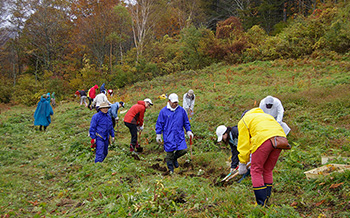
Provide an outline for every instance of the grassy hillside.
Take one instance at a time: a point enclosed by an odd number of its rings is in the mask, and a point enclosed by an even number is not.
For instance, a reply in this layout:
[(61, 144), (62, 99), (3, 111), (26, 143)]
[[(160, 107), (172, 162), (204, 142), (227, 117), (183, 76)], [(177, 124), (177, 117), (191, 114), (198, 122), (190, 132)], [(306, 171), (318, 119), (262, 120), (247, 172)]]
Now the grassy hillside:
[[(130, 136), (127, 128), (120, 122), (117, 129), (117, 140), (111, 147), (104, 163), (94, 164), (94, 156), (90, 149), (90, 139), (87, 135), (91, 117), (95, 113), (78, 104), (76, 100), (58, 103), (51, 123), (46, 132), (40, 132), (33, 124), (33, 115), (35, 107), (14, 106), (0, 114), (0, 217), (94, 217), (98, 215), (102, 217), (284, 217), (350, 217), (349, 172), (337, 173), (314, 180), (306, 180), (305, 171), (321, 166), (321, 156), (350, 157), (350, 63), (348, 58), (343, 60), (293, 60), (266, 62), (258, 62), (235, 66), (214, 65), (200, 71), (189, 71), (158, 78), (148, 82), (139, 83), (120, 91), (113, 101), (125, 100), (128, 109), (139, 100), (149, 97), (154, 101), (154, 106), (145, 113), (145, 129), (142, 133), (140, 141), (145, 148), (139, 159), (132, 156), (128, 150)], [(230, 148), (216, 142), (215, 128), (219, 125), (236, 125), (243, 111), (259, 105), (260, 100), (268, 95), (273, 95), (281, 100), (285, 109), (284, 121), (293, 129), (287, 137), (293, 146), (292, 150), (282, 152), (274, 172), (274, 184), (270, 208), (256, 207), (250, 177), (238, 183), (239, 178), (224, 184), (218, 182), (229, 172)], [(166, 105), (166, 100), (156, 98), (162, 94), (176, 92), (180, 98), (190, 87), (195, 91), (196, 97), (195, 113), (191, 120), (192, 129), (195, 136), (193, 148), (193, 158), (188, 154), (179, 160), (180, 167), (173, 176), (167, 175), (164, 150), (156, 144), (154, 127), (160, 109)], [(350, 163), (339, 158), (334, 163)], [(125, 114), (119, 114), (122, 121)]]

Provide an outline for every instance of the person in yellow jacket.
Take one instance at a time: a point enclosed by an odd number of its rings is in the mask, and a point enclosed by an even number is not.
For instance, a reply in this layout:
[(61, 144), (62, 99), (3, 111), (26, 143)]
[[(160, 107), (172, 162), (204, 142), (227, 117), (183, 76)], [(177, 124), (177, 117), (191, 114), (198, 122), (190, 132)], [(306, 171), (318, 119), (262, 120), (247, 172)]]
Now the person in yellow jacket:
[(273, 182), (273, 170), (280, 154), (281, 149), (275, 149), (272, 145), (269, 139), (275, 136), (280, 136), (287, 137), (283, 129), (279, 123), (270, 115), (265, 113), (261, 108), (253, 108), (242, 115), (241, 119), (238, 123), (239, 138), (238, 139), (237, 149), (239, 153), (238, 157), (239, 159), (239, 174), (243, 174), (247, 172), (247, 163), (251, 161), (251, 166), (250, 170), (254, 193), (256, 198), (257, 204), (264, 206), (270, 196)]

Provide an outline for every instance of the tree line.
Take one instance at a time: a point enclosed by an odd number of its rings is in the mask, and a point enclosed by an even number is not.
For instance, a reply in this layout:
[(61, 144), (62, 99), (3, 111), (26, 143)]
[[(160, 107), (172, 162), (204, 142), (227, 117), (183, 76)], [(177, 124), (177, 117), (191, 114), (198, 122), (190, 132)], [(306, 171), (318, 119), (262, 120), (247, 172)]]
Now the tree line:
[[(307, 56), (315, 57), (348, 53), (350, 45), (349, 22), (350, 8), (346, 1), (326, 0), (163, 0), (138, 0), (130, 1), (108, 0), (7, 0), (0, 3), (1, 18), (0, 41), (0, 76), (4, 84), (0, 89), (0, 102), (7, 102), (23, 103), (29, 105), (35, 104), (38, 97), (42, 92), (55, 91), (58, 96), (68, 95), (76, 90), (108, 82), (110, 87), (121, 88), (132, 83), (183, 70), (200, 69), (214, 63), (222, 62), (233, 64), (259, 60), (272, 60), (280, 58), (299, 58)], [(13, 90), (21, 90), (22, 95), (13, 95)]]

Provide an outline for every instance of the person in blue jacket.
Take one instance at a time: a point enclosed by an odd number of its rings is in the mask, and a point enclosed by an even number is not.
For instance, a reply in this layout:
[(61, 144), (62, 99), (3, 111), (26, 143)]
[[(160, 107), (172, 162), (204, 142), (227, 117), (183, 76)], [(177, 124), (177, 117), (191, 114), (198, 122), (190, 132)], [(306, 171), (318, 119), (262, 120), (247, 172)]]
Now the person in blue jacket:
[(167, 104), (160, 112), (156, 124), (156, 141), (161, 144), (162, 140), (161, 134), (163, 134), (164, 144), (164, 149), (167, 153), (166, 159), (168, 170), (169, 168), (170, 173), (174, 173), (174, 168), (179, 168), (178, 158), (186, 154), (187, 152), (187, 145), (185, 139), (185, 135), (184, 128), (189, 138), (194, 136), (191, 130), (191, 126), (186, 112), (183, 107), (179, 106), (178, 95), (174, 93), (169, 95), (169, 99)]
[(47, 95), (47, 98), (46, 98), (49, 103), (51, 103), (51, 98), (50, 93), (45, 94)]
[(39, 130), (42, 131), (42, 127), (44, 127), (44, 132), (51, 122), (51, 115), (53, 115), (53, 110), (50, 104), (47, 100), (47, 96), (45, 93), (41, 98), (38, 104), (34, 114), (34, 125), (38, 125), (40, 126)]
[(113, 128), (115, 127), (116, 123), (117, 121), (118, 123), (118, 112), (119, 108), (123, 107), (124, 109), (125, 103), (121, 101), (122, 102), (117, 102), (113, 104), (109, 105), (111, 106), (109, 110), (108, 109), (108, 113), (110, 116), (113, 124)]
[(106, 90), (105, 87), (105, 83), (103, 83), (100, 88), (100, 93), (102, 93), (103, 91), (103, 94)]
[(95, 114), (94, 114), (91, 120), (89, 132), (90, 136), (92, 139), (92, 144), (96, 144), (96, 150), (95, 163), (99, 162), (103, 162), (106, 157), (108, 153), (109, 137), (111, 136), (113, 142), (115, 137), (114, 132), (113, 125), (111, 119), (111, 118), (108, 113), (108, 108), (109, 110), (110, 106), (107, 102), (103, 102), (100, 104), (99, 111)]

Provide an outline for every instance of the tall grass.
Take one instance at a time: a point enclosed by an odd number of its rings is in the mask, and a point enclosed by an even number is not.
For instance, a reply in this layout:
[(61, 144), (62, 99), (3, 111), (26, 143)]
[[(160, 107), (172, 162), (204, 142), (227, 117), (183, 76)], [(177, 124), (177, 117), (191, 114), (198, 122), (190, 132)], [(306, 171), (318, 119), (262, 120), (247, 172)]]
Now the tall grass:
[[(121, 114), (117, 130), (116, 142), (110, 146), (109, 154), (103, 163), (94, 164), (94, 155), (91, 150), (88, 129), (93, 112), (75, 102), (63, 103), (55, 108), (52, 123), (44, 133), (33, 126), (34, 107), (15, 106), (0, 115), (0, 133), (1, 137), (0, 158), (0, 211), (2, 217), (94, 217), (99, 215), (103, 217), (269, 217), (346, 217), (350, 216), (349, 171), (337, 173), (314, 180), (307, 180), (303, 172), (321, 166), (321, 155), (350, 157), (350, 113), (349, 60), (293, 60), (257, 62), (235, 66), (213, 65), (201, 71), (187, 71), (161, 77), (120, 90), (118, 95), (113, 97), (113, 101), (125, 101), (128, 109), (139, 100), (149, 97), (154, 103), (154, 107), (146, 110), (145, 117), (145, 128), (139, 140), (146, 150), (137, 161), (128, 151), (130, 136), (122, 121), (125, 114)], [(256, 207), (250, 178), (245, 179), (237, 184), (238, 178), (225, 184), (219, 182), (229, 171), (230, 163), (230, 149), (224, 145), (216, 143), (215, 129), (219, 125), (236, 125), (243, 111), (258, 106), (260, 99), (272, 94), (281, 100), (285, 108), (284, 121), (288, 123), (292, 130), (288, 137), (293, 146), (291, 151), (283, 151), (274, 171), (274, 186), (269, 208)], [(188, 154), (179, 160), (180, 167), (172, 177), (165, 172), (164, 151), (156, 144), (154, 127), (160, 109), (166, 105), (166, 100), (156, 98), (163, 94), (177, 93), (181, 99), (183, 94), (190, 88), (194, 90), (197, 98), (191, 124), (195, 138), (192, 152), (193, 158)]]

